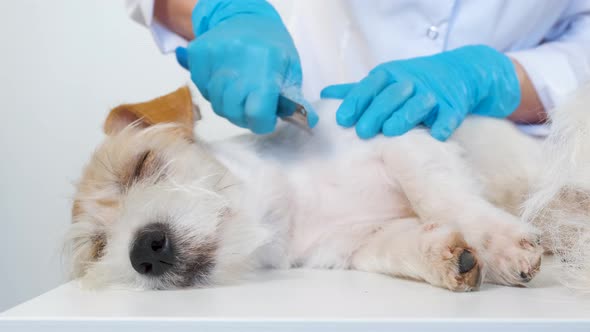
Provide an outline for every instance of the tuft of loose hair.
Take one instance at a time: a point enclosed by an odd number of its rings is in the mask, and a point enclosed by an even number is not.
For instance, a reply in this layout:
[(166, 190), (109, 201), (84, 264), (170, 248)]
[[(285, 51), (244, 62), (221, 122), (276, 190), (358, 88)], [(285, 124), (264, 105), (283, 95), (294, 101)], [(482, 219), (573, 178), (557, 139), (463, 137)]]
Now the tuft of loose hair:
[(532, 223), (543, 232), (543, 246), (559, 258), (559, 280), (568, 287), (590, 293), (590, 84), (579, 90), (566, 104), (550, 113), (551, 123), (550, 133), (544, 143), (544, 164), (539, 181), (524, 206), (523, 213), (523, 220)]

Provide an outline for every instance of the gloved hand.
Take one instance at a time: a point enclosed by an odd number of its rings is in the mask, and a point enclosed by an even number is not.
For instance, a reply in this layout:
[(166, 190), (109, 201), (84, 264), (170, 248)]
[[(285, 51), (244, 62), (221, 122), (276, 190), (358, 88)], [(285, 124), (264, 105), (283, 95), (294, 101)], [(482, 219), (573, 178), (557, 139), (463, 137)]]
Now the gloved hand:
[[(275, 9), (264, 0), (199, 0), (193, 11), (192, 22), (196, 37), (189, 45), (187, 49), (177, 48), (176, 53), (178, 62), (190, 71), (192, 79), (204, 97), (211, 102), (214, 112), (241, 127), (248, 128), (258, 134), (270, 133), (274, 130), (277, 119), (277, 107), (279, 92), (290, 91), (289, 98), (302, 101), (301, 90), (302, 73), (299, 57), (291, 37)], [(317, 114), (308, 109), (308, 120), (311, 128), (318, 122)]]
[(358, 83), (333, 85), (325, 88), (321, 94), (322, 98), (344, 99), (336, 114), (336, 120), (341, 126), (348, 127), (356, 126), (357, 135), (362, 138), (371, 138), (381, 132), (386, 136), (399, 136), (422, 123), (431, 129), (431, 136), (442, 141), (446, 140), (462, 122), (468, 113), (497, 117), (505, 117), (511, 114), (520, 104), (520, 87), (513, 64), (509, 58), (489, 47), (477, 45), (464, 47), (430, 56), (397, 61), (381, 64), (371, 71), (369, 75)]

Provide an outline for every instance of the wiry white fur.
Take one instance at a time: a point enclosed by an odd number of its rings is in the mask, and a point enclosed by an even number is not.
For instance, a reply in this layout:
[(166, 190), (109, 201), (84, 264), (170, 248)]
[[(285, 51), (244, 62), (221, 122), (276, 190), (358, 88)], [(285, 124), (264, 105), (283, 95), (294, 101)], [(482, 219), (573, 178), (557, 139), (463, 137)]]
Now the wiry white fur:
[(552, 129), (544, 144), (544, 151), (542, 175), (533, 194), (524, 206), (523, 219), (531, 222), (542, 229), (545, 239), (545, 245), (561, 259), (561, 280), (568, 286), (585, 291), (590, 291), (590, 85), (581, 90), (564, 105), (551, 113)]
[[(289, 237), (273, 237), (274, 241), (284, 244), (279, 253), (286, 252), (288, 265), (324, 268), (355, 268), (421, 279), (452, 289), (465, 290), (471, 287), (449, 283), (455, 276), (441, 277), (442, 254), (431, 256), (425, 252), (432, 249), (428, 246), (416, 248), (416, 244), (432, 237), (420, 229), (420, 224), (434, 224), (446, 229), (433, 245), (440, 250), (454, 231), (462, 232), (489, 271), (490, 281), (508, 284), (521, 284), (520, 273), (534, 270), (540, 259), (540, 252), (534, 244), (535, 232), (516, 217), (496, 207), (518, 206), (523, 200), (534, 172), (538, 154), (532, 153), (515, 166), (510, 156), (530, 146), (538, 148), (538, 143), (520, 133), (509, 122), (474, 117), (469, 120), (450, 143), (438, 143), (423, 129), (417, 129), (399, 138), (378, 138), (368, 141), (359, 140), (353, 130), (339, 128), (331, 121), (321, 122), (311, 136), (293, 127), (285, 126), (272, 135), (260, 138), (248, 135), (215, 144), (209, 148), (214, 156), (244, 184), (240, 188), (243, 196), (251, 198), (245, 209), (254, 212), (279, 210), (272, 218), (272, 225), (278, 235), (285, 234)], [(323, 117), (329, 118), (338, 106), (338, 102), (326, 101), (316, 105)], [(490, 166), (496, 166), (504, 171), (505, 181), (500, 185), (488, 180)], [(403, 227), (407, 220), (414, 220), (415, 226)], [(392, 228), (400, 230), (399, 237), (393, 238)], [(530, 248), (521, 246), (522, 241), (534, 243)], [(488, 165), (489, 154), (496, 160), (492, 165)], [(515, 183), (508, 181), (513, 178), (525, 179)], [(464, 238), (460, 237), (452, 245), (459, 245)], [(261, 250), (266, 259), (269, 255), (269, 250)], [(425, 255), (433, 260), (425, 262), (421, 259)], [(364, 260), (373, 260), (373, 265), (364, 264)], [(397, 263), (386, 257), (398, 257)], [(288, 233), (282, 229), (282, 225), (289, 227)], [(431, 270), (424, 266), (438, 266)], [(475, 139), (474, 133), (483, 137)], [(383, 238), (383, 232), (391, 235)], [(369, 252), (363, 248), (375, 248)]]
[[(352, 129), (342, 129), (330, 120), (338, 106), (338, 102), (326, 101), (315, 106), (324, 120), (309, 134), (286, 124), (271, 135), (260, 137), (249, 135), (211, 144), (191, 142), (171, 133), (172, 125), (158, 125), (145, 129), (130, 127), (108, 139), (92, 160), (77, 198), (84, 210), (76, 219), (70, 234), (77, 273), (87, 284), (100, 286), (120, 284), (135, 288), (167, 288), (173, 283), (171, 279), (146, 277), (134, 272), (129, 260), (130, 247), (139, 228), (154, 222), (167, 222), (189, 244), (182, 254), (197, 254), (199, 244), (216, 240), (215, 267), (206, 277), (210, 283), (228, 282), (250, 268), (266, 267), (281, 268), (296, 266), (357, 269), (423, 280), (435, 285), (459, 291), (476, 290), (486, 269), (486, 281), (510, 285), (523, 285), (538, 272), (542, 252), (534, 227), (519, 220), (518, 209), (530, 193), (531, 184), (538, 183), (549, 192), (541, 191), (529, 201), (526, 220), (542, 219), (549, 222), (541, 229), (552, 230), (546, 225), (558, 225), (564, 215), (546, 213), (548, 204), (562, 188), (574, 185), (585, 193), (590, 180), (582, 171), (590, 162), (590, 152), (584, 138), (586, 127), (576, 123), (574, 132), (558, 118), (556, 132), (574, 147), (566, 151), (555, 146), (555, 164), (546, 173), (549, 177), (539, 182), (542, 160), (541, 142), (522, 134), (508, 121), (470, 116), (448, 143), (441, 143), (431, 138), (425, 129), (416, 129), (399, 138), (380, 137), (367, 141), (359, 140)], [(121, 168), (140, 151), (152, 149), (166, 162), (160, 179), (154, 175), (123, 192), (113, 185), (118, 179), (107, 170)], [(90, 239), (98, 231), (106, 232), (108, 239), (103, 257), (89, 262)], [(471, 272), (459, 273), (459, 257), (465, 251), (473, 252), (477, 263)], [(569, 273), (586, 273), (587, 262), (573, 261), (571, 246), (565, 257), (577, 267)], [(579, 163), (562, 175), (563, 163), (572, 158)], [(112, 208), (98, 202), (112, 197), (120, 204)], [(582, 112), (574, 111), (565, 118), (583, 117)], [(578, 248), (588, 254), (587, 242)], [(589, 210), (578, 210), (583, 218)], [(562, 233), (547, 231), (551, 236)]]
[[(98, 181), (85, 179), (85, 184), (98, 185), (93, 191), (79, 191), (76, 198), (82, 203), (86, 212), (76, 217), (67, 235), (66, 248), (72, 268), (71, 275), (80, 277), (84, 287), (125, 287), (136, 289), (173, 287), (167, 277), (156, 279), (143, 276), (135, 272), (130, 264), (129, 253), (137, 231), (150, 223), (161, 222), (171, 225), (178, 240), (196, 243), (216, 242), (220, 248), (215, 253), (216, 266), (207, 277), (216, 283), (232, 281), (246, 269), (252, 268), (253, 263), (251, 257), (253, 252), (269, 241), (270, 235), (264, 227), (258, 227), (248, 218), (232, 218), (231, 226), (224, 225), (226, 214), (235, 214), (228, 198), (233, 190), (234, 180), (219, 164), (203, 153), (203, 149), (179, 138), (172, 144), (162, 145), (158, 137), (176, 126), (167, 124), (140, 130), (132, 125), (119, 133), (116, 141), (110, 141), (103, 147), (108, 153), (94, 156), (105, 159), (95, 163), (109, 178)], [(156, 174), (122, 191), (118, 182), (116, 168), (123, 164), (118, 159), (131, 159), (123, 145), (132, 150), (153, 149), (166, 162)], [(93, 261), (90, 256), (93, 236), (100, 233), (106, 234), (107, 244), (99, 261)], [(122, 204), (115, 209), (106, 209), (95, 202), (106, 199), (117, 199)]]

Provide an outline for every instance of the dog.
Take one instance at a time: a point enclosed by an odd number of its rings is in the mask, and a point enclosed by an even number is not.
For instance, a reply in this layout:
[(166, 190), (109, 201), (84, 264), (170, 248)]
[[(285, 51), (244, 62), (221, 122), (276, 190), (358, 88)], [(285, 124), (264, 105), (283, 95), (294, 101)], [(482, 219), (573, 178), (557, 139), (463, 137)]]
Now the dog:
[(539, 272), (544, 249), (540, 242), (542, 234), (531, 223), (520, 221), (520, 208), (541, 176), (543, 161), (542, 141), (524, 134), (506, 120), (469, 116), (448, 142), (439, 142), (431, 137), (426, 129), (418, 128), (400, 137), (359, 140), (352, 129), (339, 128), (331, 119), (339, 105), (338, 101), (322, 101), (314, 106), (323, 120), (309, 133), (287, 123), (279, 124), (275, 133), (263, 136), (245, 135), (217, 142), (206, 142), (198, 137), (199, 112), (194, 108), (188, 88), (184, 88), (145, 103), (121, 105), (110, 112), (104, 126), (106, 138), (92, 156), (77, 186), (72, 209), (72, 223), (67, 237), (72, 275), (89, 287), (123, 286), (140, 289), (162, 289), (205, 286), (235, 281), (248, 271), (260, 268), (282, 269), (295, 267), (360, 270), (421, 281), (456, 292), (475, 291), (484, 282), (513, 286), (524, 286)]

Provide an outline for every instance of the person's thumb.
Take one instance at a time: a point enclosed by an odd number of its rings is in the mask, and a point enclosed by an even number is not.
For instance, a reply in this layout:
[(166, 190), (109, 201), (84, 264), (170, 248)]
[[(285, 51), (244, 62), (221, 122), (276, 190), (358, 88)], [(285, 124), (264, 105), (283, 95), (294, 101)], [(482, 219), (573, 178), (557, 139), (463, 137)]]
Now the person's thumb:
[(328, 86), (324, 88), (321, 92), (320, 97), (323, 99), (344, 99), (348, 94), (358, 83), (347, 83), (345, 84), (337, 84)]

